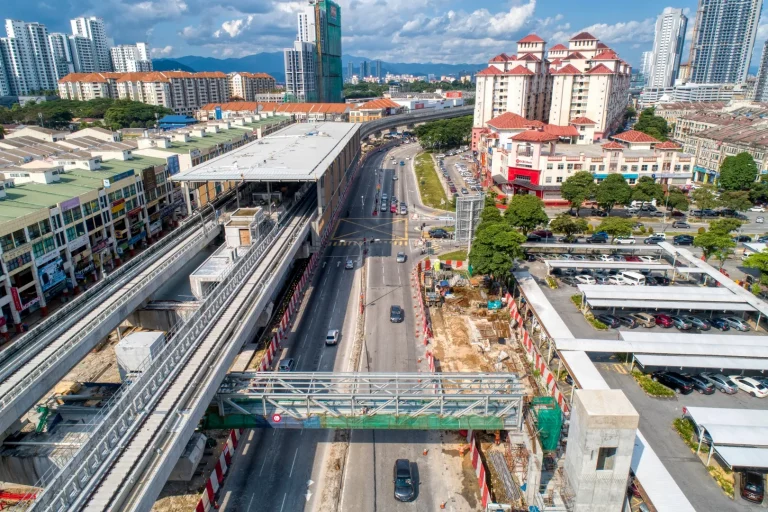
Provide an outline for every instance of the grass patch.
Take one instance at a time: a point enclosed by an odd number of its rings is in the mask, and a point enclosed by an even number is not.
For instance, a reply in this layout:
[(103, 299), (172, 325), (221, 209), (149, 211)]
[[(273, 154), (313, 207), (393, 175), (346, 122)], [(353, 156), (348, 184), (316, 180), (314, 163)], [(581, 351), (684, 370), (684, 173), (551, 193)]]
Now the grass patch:
[(698, 443), (696, 440), (694, 425), (691, 419), (687, 418), (676, 418), (673, 422), (673, 426), (688, 447), (695, 451), (698, 447)]
[(552, 289), (556, 289), (559, 287), (555, 278), (551, 276), (547, 276), (546, 279), (547, 285)]
[(436, 172), (434, 162), (430, 154), (425, 153), (417, 155), (414, 167), (423, 204), (432, 208), (450, 211), (455, 211), (454, 201), (446, 196), (445, 191)]
[[(673, 426), (688, 447), (695, 453), (699, 445), (695, 432), (694, 424), (690, 418), (676, 418), (673, 422)], [(734, 485), (732, 472), (715, 465), (711, 465), (707, 467), (709, 473), (716, 481), (726, 495), (733, 499), (734, 495)]]
[(457, 250), (451, 252), (439, 255), (440, 260), (452, 260), (463, 261), (467, 259), (467, 250)]
[(725, 469), (718, 466), (711, 465), (706, 468), (710, 474), (716, 481), (726, 495), (733, 499), (734, 497), (734, 485), (732, 472), (727, 472)]
[(575, 304), (577, 308), (581, 309), (582, 305), (582, 295), (580, 294), (575, 294), (570, 297), (571, 302)]
[(658, 398), (665, 397), (674, 397), (676, 392), (659, 383), (652, 380), (652, 378), (638, 370), (635, 370), (631, 373), (640, 386), (649, 396)]
[(589, 313), (584, 316), (587, 320), (595, 329), (600, 330), (607, 330), (608, 326), (598, 320), (590, 313)]

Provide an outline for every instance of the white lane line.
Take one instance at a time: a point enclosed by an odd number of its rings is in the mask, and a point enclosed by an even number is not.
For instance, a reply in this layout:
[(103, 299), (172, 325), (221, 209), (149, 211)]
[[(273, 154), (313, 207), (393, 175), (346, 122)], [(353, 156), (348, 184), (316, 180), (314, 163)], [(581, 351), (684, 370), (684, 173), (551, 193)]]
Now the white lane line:
[(330, 317), (329, 320), (329, 328), (333, 320), (333, 316), (335, 313), (336, 307), (340, 290), (341, 289), (337, 289), (336, 298), (335, 296), (334, 302), (331, 319)]
[(296, 367), (298, 370), (299, 366), (299, 363), (303, 354), (301, 356), (300, 354), (296, 362)]
[(251, 498), (249, 502), (248, 508), (246, 512), (250, 512), (250, 510), (253, 500), (255, 496), (255, 493), (253, 493)]
[[(321, 353), (320, 360), (319, 358), (317, 369), (320, 370), (322, 369), (322, 365), (321, 367), (323, 356), (324, 358), (325, 350), (322, 350)], [(303, 432), (303, 429), (302, 430)]]
[(295, 453), (293, 461), (289, 475), (289, 479), (292, 475), (292, 473), (294, 469), (294, 467), (298, 452), (298, 448), (297, 448)]
[(285, 493), (284, 496), (280, 510), (280, 512), (282, 512), (284, 507), (285, 502), (287, 495), (287, 493)]
[(265, 466), (268, 459), (265, 456), (264, 462), (263, 462), (259, 473), (258, 476), (262, 476), (261, 475), (263, 471)]

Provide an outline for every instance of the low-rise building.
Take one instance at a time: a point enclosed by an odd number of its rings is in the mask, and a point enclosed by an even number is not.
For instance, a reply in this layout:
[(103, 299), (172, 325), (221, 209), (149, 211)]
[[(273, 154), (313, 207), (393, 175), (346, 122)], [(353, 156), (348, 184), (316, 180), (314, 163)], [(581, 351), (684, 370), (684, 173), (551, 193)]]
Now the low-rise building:
[(399, 114), (403, 111), (403, 107), (399, 104), (387, 98), (368, 101), (354, 106), (350, 111), (349, 118), (351, 122), (365, 122), (380, 119), (389, 115)]
[(681, 85), (676, 85), (668, 87), (647, 87), (643, 89), (640, 95), (639, 104), (640, 108), (645, 108), (656, 105), (660, 103), (691, 102), (730, 102), (734, 97), (734, 95), (740, 91), (740, 87), (735, 84), (724, 84), (718, 83), (712, 84), (686, 83)]
[(257, 96), (263, 94), (269, 93), (275, 89), (276, 85), (275, 78), (266, 73), (235, 72), (227, 75), (229, 94), (230, 97), (238, 97), (245, 101), (258, 101)]
[(686, 137), (686, 147), (695, 156), (694, 179), (697, 183), (714, 183), (719, 176), (720, 166), (725, 158), (745, 152), (751, 155), (758, 167), (758, 179), (763, 175), (768, 174), (768, 121), (762, 121), (751, 125), (745, 125), (738, 123), (714, 126), (692, 134)]

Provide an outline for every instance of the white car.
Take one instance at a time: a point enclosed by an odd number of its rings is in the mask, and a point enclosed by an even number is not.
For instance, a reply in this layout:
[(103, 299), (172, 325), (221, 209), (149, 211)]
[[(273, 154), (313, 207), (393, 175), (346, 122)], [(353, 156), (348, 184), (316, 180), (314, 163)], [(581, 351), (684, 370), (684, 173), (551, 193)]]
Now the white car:
[(609, 284), (614, 285), (626, 285), (628, 284), (624, 278), (620, 276), (616, 275), (617, 276), (609, 276), (608, 280)]
[(404, 263), (406, 260), (406, 254), (403, 252), (398, 252), (396, 258), (397, 263)]
[(614, 260), (612, 256), (610, 255), (601, 255), (599, 259), (600, 261), (605, 262), (613, 262)]
[(746, 392), (754, 397), (765, 398), (768, 394), (768, 388), (758, 381), (750, 377), (735, 375), (731, 375), (730, 378), (741, 390)]
[(764, 207), (760, 206), (755, 206), (751, 208), (750, 207), (749, 211), (756, 212), (760, 212), (762, 213), (766, 211)]
[(596, 279), (591, 276), (584, 275), (580, 275), (575, 277), (575, 279), (580, 283), (578, 284), (591, 285), (597, 284)]
[(649, 236), (656, 237), (658, 237), (663, 239), (666, 240), (667, 238), (666, 234), (662, 232), (656, 232)]
[(625, 237), (619, 236), (613, 241), (617, 244), (635, 244), (636, 242), (634, 237), (632, 236)]
[(340, 333), (341, 332), (337, 329), (333, 330), (329, 330), (327, 333), (325, 341), (325, 345), (330, 346), (335, 345), (339, 344), (338, 343)]
[(352, 259), (347, 259), (345, 266), (345, 269), (354, 269), (354, 263)]
[(398, 176), (395, 174), (394, 173), (392, 179), (394, 180), (398, 180)]

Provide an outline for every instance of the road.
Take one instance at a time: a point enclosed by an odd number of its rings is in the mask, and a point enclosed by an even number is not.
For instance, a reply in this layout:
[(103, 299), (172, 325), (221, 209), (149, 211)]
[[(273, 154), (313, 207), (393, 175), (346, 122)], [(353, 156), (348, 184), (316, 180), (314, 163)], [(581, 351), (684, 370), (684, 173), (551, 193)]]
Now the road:
[[(426, 360), (419, 361), (426, 349), (416, 341), (411, 278), (414, 230), (408, 231), (409, 217), (388, 213), (372, 214), (378, 193), (394, 194), (416, 212), (421, 211), (414, 176), (403, 166), (394, 171), (386, 152), (373, 157), (363, 169), (351, 193), (348, 216), (344, 214), (327, 250), (280, 358), (295, 358), (297, 371), (356, 371), (350, 365), (358, 312), (362, 262), (367, 268), (365, 327), (365, 339), (359, 371), (415, 372), (428, 370)], [(340, 483), (328, 476), (334, 433), (330, 431), (248, 430), (220, 496), (221, 511), (271, 511), (322, 510), (359, 511), (392, 510), (433, 511), (458, 488), (461, 492), (461, 465), (459, 459), (443, 453), (440, 432), (404, 431), (353, 431), (344, 467), (341, 495), (337, 502), (328, 498)], [(396, 458), (407, 458), (417, 463), (420, 483), (416, 503), (402, 504), (393, 499), (392, 468)], [(341, 329), (341, 339), (338, 347), (324, 347), (324, 336), (328, 329)], [(405, 321), (396, 325), (389, 320), (389, 307), (394, 304), (402, 306), (406, 313)], [(399, 159), (416, 153), (415, 146), (403, 146), (392, 151)], [(473, 510), (459, 494), (448, 510)], [(396, 252), (406, 252), (409, 257), (406, 263), (396, 263)], [(347, 258), (355, 262), (355, 270), (344, 270)], [(360, 249), (364, 245), (368, 251), (364, 259)]]

